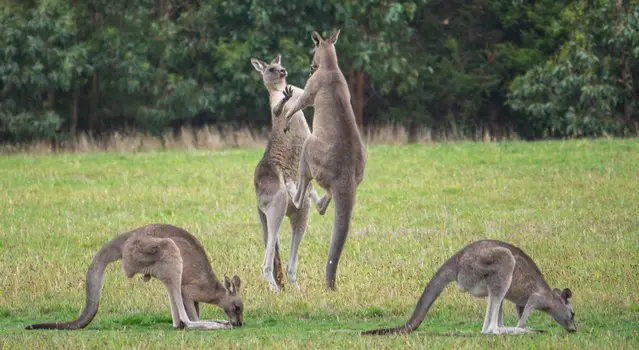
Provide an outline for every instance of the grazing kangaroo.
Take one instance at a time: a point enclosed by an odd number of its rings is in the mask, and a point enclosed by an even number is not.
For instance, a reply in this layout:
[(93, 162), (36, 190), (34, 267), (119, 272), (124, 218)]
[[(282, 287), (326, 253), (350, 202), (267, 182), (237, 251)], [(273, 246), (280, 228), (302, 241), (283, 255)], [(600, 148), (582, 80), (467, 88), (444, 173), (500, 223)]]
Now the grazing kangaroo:
[[(335, 47), (340, 32), (339, 30), (325, 41), (316, 31), (311, 36), (315, 44), (315, 50), (312, 61), (312, 73), (307, 82), (302, 93), (285, 114), (285, 131), (290, 130), (295, 113), (313, 104), (315, 109), (312, 134), (304, 141), (299, 164), (298, 184), (299, 188), (292, 203), (299, 208), (310, 182), (313, 178), (326, 192), (317, 205), (318, 209), (327, 207), (331, 200), (335, 203), (332, 235), (326, 267), (326, 281), (328, 289), (334, 289), (338, 263), (349, 229), (353, 208), (355, 203), (357, 186), (362, 182), (367, 154), (358, 130), (350, 100), (350, 93), (344, 76), (339, 68)], [(285, 89), (284, 96), (285, 103), (290, 97), (289, 89)]]
[[(437, 271), (424, 290), (410, 319), (405, 325), (395, 328), (380, 329), (362, 332), (367, 335), (402, 334), (413, 332), (419, 326), (433, 303), (450, 282), (456, 281), (459, 289), (479, 298), (488, 297), (488, 304), (482, 330), (482, 334), (533, 333), (538, 331), (526, 330), (526, 321), (532, 309), (538, 309), (549, 314), (569, 332), (576, 332), (574, 313), (571, 306), (572, 292), (567, 288), (562, 291), (550, 288), (536, 264), (520, 249), (504, 242), (492, 240), (482, 240), (470, 244), (448, 259)], [(513, 302), (516, 306), (518, 321), (517, 327), (503, 327), (502, 308), (504, 298)]]
[[(151, 224), (120, 235), (108, 243), (95, 255), (86, 275), (86, 304), (78, 318), (74, 321), (37, 324), (31, 325), (25, 329), (54, 329), (67, 330), (85, 328), (97, 314), (105, 270), (109, 263), (122, 259), (122, 270), (129, 279), (138, 273), (143, 275), (142, 280), (146, 282), (155, 277), (162, 282), (169, 296), (174, 328), (180, 328), (210, 330), (219, 329), (229, 329), (233, 326), (243, 326), (243, 304), (239, 290), (241, 282), (238, 276), (234, 276), (232, 280), (225, 276), (223, 284), (218, 281), (212, 269), (203, 246), (196, 238), (181, 228), (164, 224)], [(199, 301), (217, 305), (230, 317), (230, 322), (222, 320), (199, 321)]]
[[(268, 143), (263, 156), (255, 169), (254, 184), (258, 201), (257, 208), (261, 223), (264, 242), (266, 248), (262, 269), (263, 277), (268, 283), (271, 290), (276, 291), (283, 287), (281, 263), (279, 253), (279, 231), (285, 215), (289, 218), (291, 226), (291, 243), (286, 273), (289, 281), (295, 288), (299, 289), (297, 278), (298, 250), (307, 226), (310, 206), (306, 199), (298, 209), (292, 203), (292, 196), (297, 192), (295, 182), (297, 180), (300, 155), (304, 141), (311, 134), (302, 110), (294, 114), (290, 131), (286, 133), (282, 132), (283, 118), (274, 118), (271, 112), (272, 127)], [(253, 58), (251, 62), (255, 69), (261, 73), (264, 84), (269, 93), (270, 108), (281, 113), (285, 102), (281, 97), (286, 85), (287, 72), (281, 64), (281, 56), (279, 55), (269, 63)], [(308, 194), (317, 205), (319, 197), (314, 189), (309, 185)], [(288, 92), (292, 95), (299, 96), (303, 91), (299, 88), (289, 86)], [(326, 208), (318, 208), (319, 214), (324, 214)]]

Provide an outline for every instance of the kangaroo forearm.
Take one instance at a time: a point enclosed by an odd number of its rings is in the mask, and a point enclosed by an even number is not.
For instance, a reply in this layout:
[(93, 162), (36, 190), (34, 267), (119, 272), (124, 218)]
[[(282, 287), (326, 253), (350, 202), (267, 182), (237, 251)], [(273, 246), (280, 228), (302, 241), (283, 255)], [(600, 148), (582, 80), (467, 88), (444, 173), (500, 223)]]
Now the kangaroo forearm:
[(534, 307), (535, 307), (536, 303), (534, 300), (534, 296), (529, 299), (518, 321), (517, 326), (519, 328), (526, 328), (526, 323), (529, 316)]
[(286, 101), (283, 99), (281, 99), (272, 109), (272, 113), (275, 117), (279, 117), (281, 115), (284, 104), (285, 106)]
[(301, 96), (297, 99), (291, 108), (287, 111), (286, 118), (287, 121), (296, 113), (301, 110), (302, 110), (311, 105), (312, 105), (313, 97), (309, 92), (308, 90), (304, 90), (304, 91)]
[(293, 107), (289, 109), (285, 116), (285, 120), (288, 122), (296, 112), (303, 109), (303, 108), (299, 103), (299, 99), (293, 106)]

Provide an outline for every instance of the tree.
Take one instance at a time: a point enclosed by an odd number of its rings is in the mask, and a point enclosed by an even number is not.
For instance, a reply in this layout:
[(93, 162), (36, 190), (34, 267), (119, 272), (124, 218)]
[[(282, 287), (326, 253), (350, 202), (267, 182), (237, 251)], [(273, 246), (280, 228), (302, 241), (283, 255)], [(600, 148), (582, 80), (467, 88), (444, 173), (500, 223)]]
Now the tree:
[(595, 136), (605, 134), (625, 134), (637, 132), (637, 117), (634, 111), (638, 98), (636, 88), (633, 83), (633, 77), (638, 73), (639, 43), (639, 5), (629, 3), (602, 1), (587, 2), (581, 1), (566, 9), (562, 15), (565, 21), (575, 28), (570, 39), (553, 58), (514, 80), (510, 87), (510, 105), (515, 111), (520, 111), (530, 120), (536, 136)]

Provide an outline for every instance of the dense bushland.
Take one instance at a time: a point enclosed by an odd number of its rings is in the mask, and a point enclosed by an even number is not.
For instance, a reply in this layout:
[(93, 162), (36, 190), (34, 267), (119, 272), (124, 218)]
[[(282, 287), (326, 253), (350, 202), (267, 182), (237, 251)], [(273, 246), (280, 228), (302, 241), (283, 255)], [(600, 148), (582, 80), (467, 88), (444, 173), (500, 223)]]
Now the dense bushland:
[(208, 125), (261, 128), (269, 124), (266, 93), (259, 77), (248, 62), (251, 57), (269, 59), (280, 53), (290, 74), (288, 82), (303, 86), (309, 71), (312, 46), (309, 33), (314, 29), (327, 34), (341, 27), (338, 55), (352, 93), (352, 102), (359, 123), (364, 126), (397, 125), (407, 128), (411, 140), (422, 128), (455, 135), (500, 137), (514, 133), (526, 138), (614, 135), (636, 135), (639, 123), (637, 77), (639, 73), (639, 5), (636, 0), (548, 0), (526, 1), (499, 0), (465, 1), (454, 0), (378, 1), (342, 1), (108, 0), (0, 0), (0, 140), (5, 143), (73, 140), (82, 133), (95, 137), (116, 131), (133, 130), (150, 135), (162, 135), (171, 130)]

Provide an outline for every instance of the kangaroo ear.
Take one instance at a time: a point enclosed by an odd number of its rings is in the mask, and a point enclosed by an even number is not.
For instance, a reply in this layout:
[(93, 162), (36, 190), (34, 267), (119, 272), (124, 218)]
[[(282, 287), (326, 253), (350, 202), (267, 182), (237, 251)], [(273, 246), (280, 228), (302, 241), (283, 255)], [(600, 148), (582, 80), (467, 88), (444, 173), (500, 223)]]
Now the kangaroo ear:
[(569, 288), (565, 288), (561, 293), (561, 297), (567, 302), (572, 298), (572, 293)]
[(250, 61), (256, 70), (261, 73), (263, 72), (266, 66), (266, 63), (260, 60), (253, 58)]
[(323, 41), (323, 39), (320, 34), (315, 31), (313, 31), (311, 35), (311, 37), (314, 42), (316, 47)]
[(235, 287), (235, 288), (239, 290), (241, 285), (241, 281), (239, 277), (240, 276), (234, 275), (233, 279), (233, 283)]
[(281, 64), (281, 55), (278, 54), (272, 61), (271, 64)]
[(329, 41), (333, 44), (335, 44), (337, 42), (340, 32), (339, 28), (330, 38)]
[(230, 292), (232, 288), (232, 284), (229, 278), (225, 274), (224, 279), (224, 281), (223, 285), (226, 290)]
[(231, 295), (235, 295), (236, 293), (236, 287), (230, 279), (225, 274), (224, 281), (224, 287), (228, 292)]

